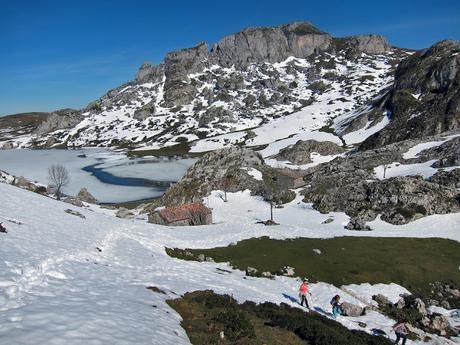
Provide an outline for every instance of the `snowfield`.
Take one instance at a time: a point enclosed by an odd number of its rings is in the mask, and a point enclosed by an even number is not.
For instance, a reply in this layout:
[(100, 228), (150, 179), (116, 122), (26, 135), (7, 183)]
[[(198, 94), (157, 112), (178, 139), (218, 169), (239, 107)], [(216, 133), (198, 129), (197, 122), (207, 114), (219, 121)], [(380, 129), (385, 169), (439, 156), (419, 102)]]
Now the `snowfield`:
[[(427, 217), (403, 226), (395, 226), (377, 221), (370, 225), (377, 230), (364, 233), (343, 230), (348, 217), (341, 213), (322, 215), (300, 201), (300, 196), (281, 210), (275, 210), (275, 218), (283, 225), (269, 228), (255, 224), (255, 220), (268, 218), (269, 208), (259, 197), (251, 197), (248, 191), (228, 194), (229, 202), (225, 203), (219, 197), (221, 192), (214, 192), (205, 200), (214, 210), (215, 224), (210, 226), (173, 228), (149, 224), (140, 219), (126, 220), (59, 202), (0, 182), (1, 209), (0, 218), (9, 232), (0, 236), (0, 344), (190, 344), (185, 332), (180, 326), (181, 317), (165, 303), (165, 299), (176, 298), (188, 291), (210, 289), (220, 293), (230, 293), (239, 301), (252, 300), (258, 302), (293, 303), (282, 294), (296, 298), (299, 282), (296, 278), (280, 277), (273, 279), (245, 277), (244, 272), (231, 269), (224, 263), (182, 261), (167, 256), (164, 247), (205, 248), (227, 245), (238, 240), (265, 235), (275, 238), (312, 237), (329, 237), (347, 235), (438, 237), (450, 238), (460, 241), (459, 226), (460, 214)], [(403, 291), (401, 287), (374, 286), (350, 287), (353, 295), (324, 282), (311, 285), (314, 308), (330, 317), (329, 299), (338, 292), (346, 301), (363, 305), (371, 293), (379, 292), (393, 299), (396, 292)], [(339, 317), (338, 321), (351, 329), (359, 329), (357, 321), (365, 321), (368, 333), (373, 328), (382, 329), (393, 337), (390, 329), (394, 321), (376, 312), (371, 312), (359, 318)], [(166, 295), (146, 290), (147, 286), (155, 286), (165, 291)], [(85, 218), (64, 213), (67, 208), (80, 212)], [(434, 337), (433, 343), (455, 344), (451, 341)], [(331, 224), (320, 224), (328, 216), (335, 218)], [(216, 269), (232, 270), (228, 274)], [(439, 230), (440, 219), (444, 226)], [(360, 300), (352, 296), (361, 295)]]

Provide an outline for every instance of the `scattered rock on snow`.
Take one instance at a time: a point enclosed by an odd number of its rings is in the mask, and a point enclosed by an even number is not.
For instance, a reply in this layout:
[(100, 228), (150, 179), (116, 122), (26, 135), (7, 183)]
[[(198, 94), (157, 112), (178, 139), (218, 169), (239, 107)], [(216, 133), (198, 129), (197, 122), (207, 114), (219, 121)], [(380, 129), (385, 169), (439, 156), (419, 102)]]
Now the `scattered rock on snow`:
[(78, 199), (70, 196), (63, 199), (63, 201), (67, 203), (71, 204), (78, 207), (83, 207), (83, 202)]
[(245, 271), (247, 276), (253, 276), (257, 275), (258, 271), (256, 268), (251, 267), (247, 267)]
[(295, 274), (295, 270), (294, 268), (289, 266), (286, 266), (282, 268), (282, 274), (286, 276), (294, 276)]
[(351, 218), (349, 222), (345, 227), (346, 229), (350, 230), (365, 231), (369, 231), (371, 230), (370, 226), (366, 225), (366, 223), (363, 219), (357, 218)]
[(66, 209), (65, 212), (72, 215), (77, 216), (83, 219), (87, 218), (79, 212), (77, 211), (75, 211), (71, 209)]
[(334, 221), (334, 219), (332, 218), (328, 218), (321, 223), (323, 224), (328, 224)]
[(130, 219), (134, 218), (134, 214), (130, 211), (127, 209), (122, 207), (115, 213), (116, 217), (121, 218)]
[(7, 231), (5, 227), (4, 227), (2, 223), (0, 223), (0, 233), (7, 233)]

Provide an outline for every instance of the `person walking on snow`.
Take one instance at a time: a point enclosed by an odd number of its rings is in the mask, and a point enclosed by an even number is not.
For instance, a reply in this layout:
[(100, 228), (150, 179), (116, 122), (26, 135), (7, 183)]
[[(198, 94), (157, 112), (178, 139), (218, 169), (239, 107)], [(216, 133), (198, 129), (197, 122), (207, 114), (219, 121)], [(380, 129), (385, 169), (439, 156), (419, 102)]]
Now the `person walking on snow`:
[(343, 313), (340, 302), (340, 297), (339, 295), (335, 295), (331, 300), (330, 303), (332, 307), (332, 313), (334, 318), (336, 318), (337, 315), (342, 315)]
[(304, 279), (299, 289), (299, 297), (301, 300), (300, 305), (303, 306), (304, 301), (305, 303), (306, 308), (309, 308), (309, 306), (307, 298), (307, 294), (310, 294), (311, 297), (311, 293), (309, 292), (308, 281), (307, 279)]
[(402, 345), (405, 345), (407, 338), (408, 331), (406, 325), (406, 320), (402, 319), (401, 318), (393, 327), (393, 329), (396, 335), (396, 339), (394, 343), (395, 344), (399, 344), (399, 340), (402, 339)]

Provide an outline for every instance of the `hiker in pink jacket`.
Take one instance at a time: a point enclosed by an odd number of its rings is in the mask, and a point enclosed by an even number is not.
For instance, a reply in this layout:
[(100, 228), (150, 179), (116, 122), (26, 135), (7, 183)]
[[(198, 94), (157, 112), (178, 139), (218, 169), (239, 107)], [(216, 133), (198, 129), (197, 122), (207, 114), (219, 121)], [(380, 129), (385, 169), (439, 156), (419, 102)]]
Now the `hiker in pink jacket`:
[(309, 294), (311, 295), (310, 291), (309, 293), (308, 280), (306, 279), (304, 279), (299, 289), (299, 297), (301, 300), (300, 305), (303, 306), (304, 301), (307, 308), (309, 308), (309, 306), (307, 298), (307, 294)]
[(396, 335), (396, 339), (394, 344), (399, 344), (399, 340), (402, 339), (402, 345), (405, 345), (407, 338), (408, 331), (405, 322), (406, 324), (406, 320), (402, 319), (401, 318), (393, 327), (393, 329)]

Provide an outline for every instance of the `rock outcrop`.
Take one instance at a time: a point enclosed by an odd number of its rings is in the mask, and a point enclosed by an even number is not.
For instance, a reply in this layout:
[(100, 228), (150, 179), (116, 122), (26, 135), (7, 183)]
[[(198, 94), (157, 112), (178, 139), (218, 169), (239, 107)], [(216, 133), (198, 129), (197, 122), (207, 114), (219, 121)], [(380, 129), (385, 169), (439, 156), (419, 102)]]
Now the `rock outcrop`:
[(460, 190), (460, 168), (459, 168), (449, 171), (439, 171), (432, 176), (430, 180), (431, 182), (448, 187), (448, 188)]
[(337, 185), (324, 189), (324, 185), (313, 185), (305, 190), (305, 202), (313, 202), (315, 208), (322, 212), (343, 211), (354, 218), (353, 224), (358, 224), (358, 228), (353, 225), (352, 229), (364, 229), (362, 221), (372, 221), (379, 213), (384, 221), (397, 225), (406, 223), (431, 214), (443, 214), (460, 211), (460, 192), (434, 183), (425, 181), (420, 177), (407, 176), (405, 177), (397, 177), (381, 181), (360, 181), (352, 185)]
[(335, 43), (337, 47), (343, 48), (344, 47), (352, 53), (358, 54), (362, 52), (369, 54), (381, 54), (392, 50), (390, 45), (384, 36), (378, 35), (360, 35), (358, 36), (353, 36), (340, 39), (335, 39)]
[(150, 82), (160, 82), (162, 79), (164, 75), (164, 64), (156, 65), (154, 65), (148, 62), (145, 62), (145, 63), (141, 65), (138, 72), (136, 76), (136, 81), (141, 82), (139, 83)]
[(460, 126), (460, 41), (442, 41), (429, 48), (415, 53), (400, 63), (395, 72), (395, 83), (384, 100), (380, 103), (380, 107), (390, 112), (391, 122), (385, 128), (371, 136), (361, 144), (361, 149), (374, 148), (411, 138), (420, 138), (445, 132), (458, 130)]
[(247, 66), (252, 63), (271, 62), (279, 62), (284, 60), (290, 56), (304, 58), (316, 52), (324, 51), (330, 47), (332, 40), (330, 35), (319, 30), (309, 23), (305, 22), (301, 22), (275, 27), (267, 27), (249, 28), (235, 34), (227, 36), (212, 46), (211, 59), (222, 66), (228, 66), (235, 65), (241, 67)]
[(209, 51), (206, 43), (203, 42), (194, 47), (183, 49), (169, 53), (166, 57), (164, 63), (165, 69), (164, 102), (165, 106), (170, 107), (179, 106), (191, 102), (194, 98), (197, 91), (195, 87), (190, 84), (187, 76), (192, 73), (201, 72), (204, 68), (208, 66)]
[(435, 159), (437, 160), (432, 166), (436, 168), (445, 168), (457, 166), (460, 166), (460, 135), (438, 146), (433, 147), (420, 152), (417, 156), (416, 162), (422, 162)]
[[(287, 187), (282, 187), (278, 188), (276, 170), (264, 164), (263, 158), (257, 153), (249, 149), (238, 147), (230, 147), (207, 153), (202, 157), (192, 166), (188, 170), (185, 176), (168, 190), (161, 199), (161, 204), (167, 206), (175, 206), (199, 201), (213, 190), (222, 190), (228, 192), (234, 192), (249, 189), (253, 193), (278, 202), (288, 201), (293, 199), (294, 193), (289, 191)], [(254, 169), (262, 175), (262, 179), (257, 179), (250, 175), (251, 168)]]
[(72, 109), (62, 109), (51, 113), (35, 130), (33, 133), (39, 137), (46, 134), (62, 129), (64, 129), (72, 127), (79, 123), (83, 118), (80, 111)]
[(314, 140), (299, 140), (298, 142), (281, 150), (275, 157), (278, 160), (282, 160), (289, 161), (294, 164), (301, 165), (306, 164), (312, 162), (311, 157), (311, 153), (317, 153), (321, 155), (333, 155), (343, 153), (344, 149), (338, 145), (332, 142), (326, 141), (321, 142)]

